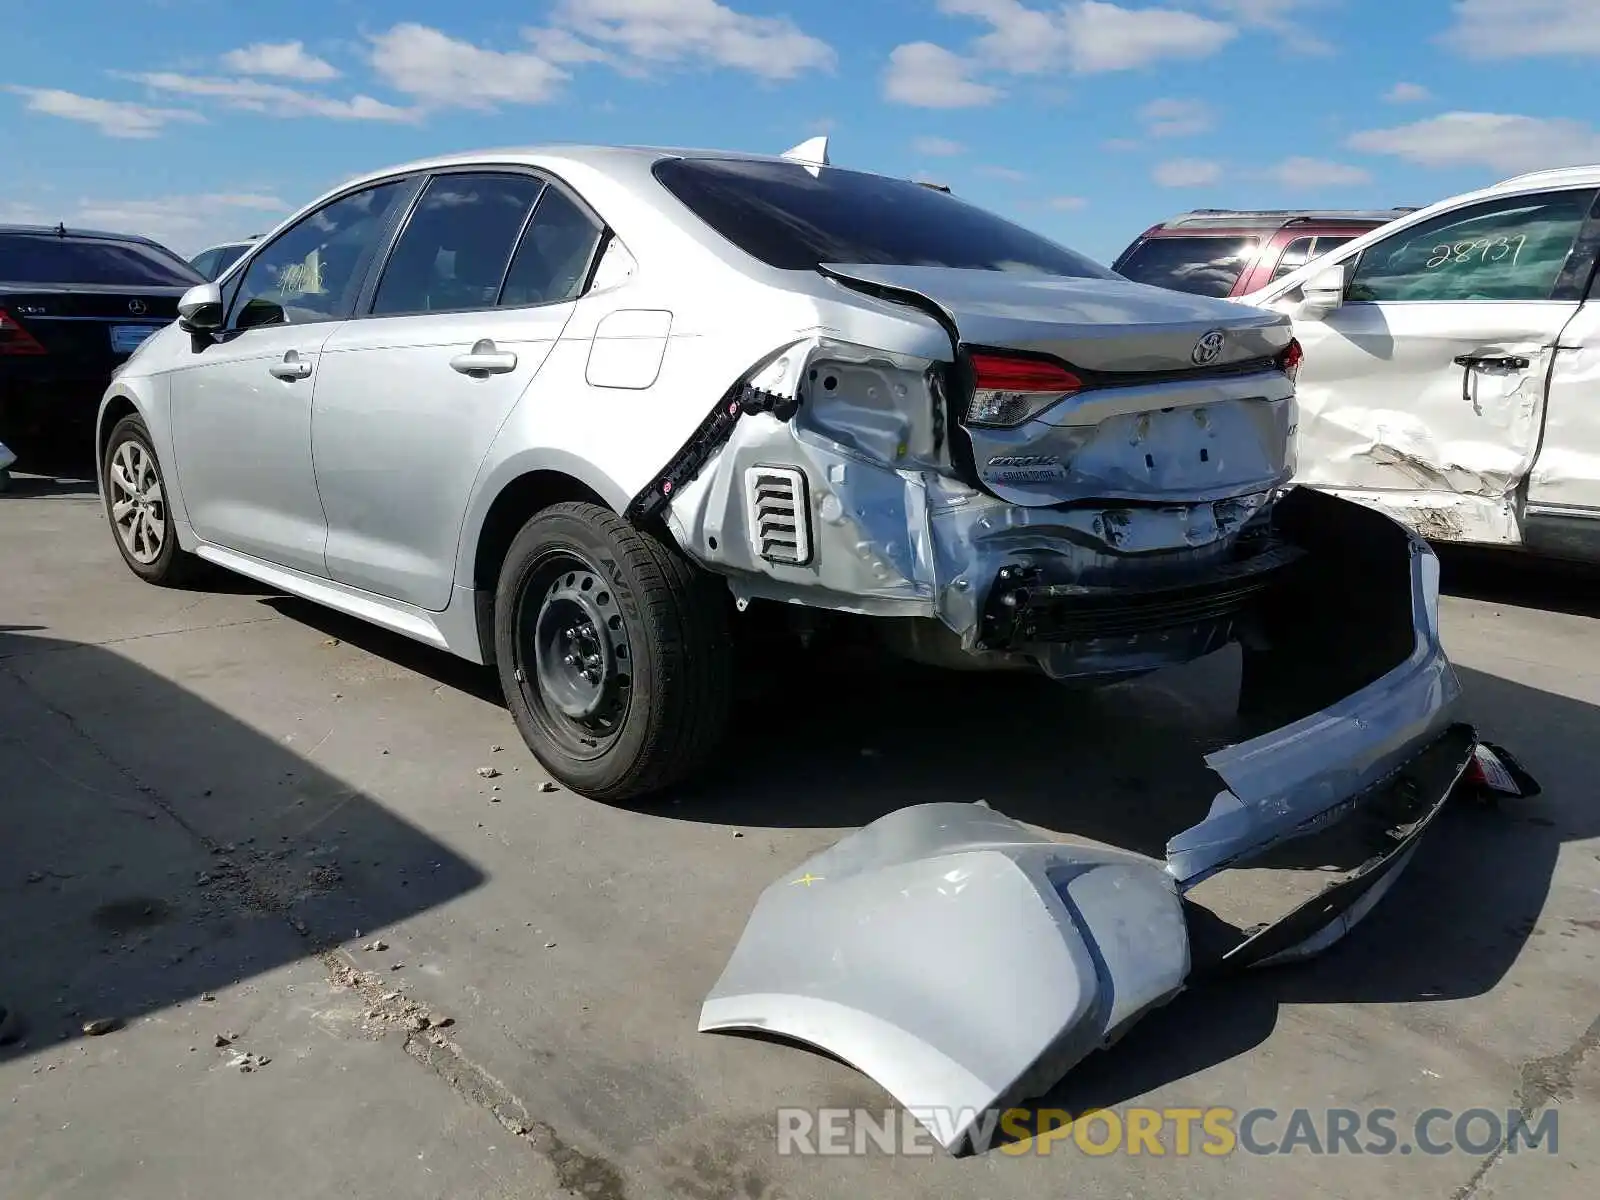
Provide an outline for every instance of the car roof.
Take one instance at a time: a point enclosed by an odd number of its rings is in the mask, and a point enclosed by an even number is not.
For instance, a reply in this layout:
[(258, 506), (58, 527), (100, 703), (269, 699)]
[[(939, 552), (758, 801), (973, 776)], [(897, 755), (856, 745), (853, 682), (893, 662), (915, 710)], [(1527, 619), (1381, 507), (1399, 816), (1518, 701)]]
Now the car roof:
[(51, 226), (24, 224), (0, 224), (0, 234), (19, 234), (51, 237), (122, 241), (150, 246), (170, 253), (166, 247), (152, 239), (140, 235), (59, 225)]
[[(556, 169), (564, 165), (578, 165), (602, 171), (623, 167), (645, 170), (661, 159), (729, 160), (793, 164), (800, 160), (781, 155), (719, 149), (625, 145), (610, 146), (591, 144), (546, 143), (487, 148), (414, 160), (353, 176), (328, 195), (399, 174), (466, 166), (489, 162)], [(831, 170), (860, 170), (828, 164)]]
[(1415, 211), (1414, 207), (1398, 207), (1387, 210), (1244, 210), (1198, 209), (1179, 215), (1151, 228), (1145, 235), (1154, 237), (1183, 234), (1275, 231), (1293, 225), (1343, 226), (1348, 225), (1371, 226), (1386, 223)]
[(1549, 169), (1531, 172), (1509, 178), (1482, 190), (1484, 194), (1525, 190), (1531, 187), (1551, 186), (1555, 187), (1600, 186), (1600, 164), (1593, 164)]

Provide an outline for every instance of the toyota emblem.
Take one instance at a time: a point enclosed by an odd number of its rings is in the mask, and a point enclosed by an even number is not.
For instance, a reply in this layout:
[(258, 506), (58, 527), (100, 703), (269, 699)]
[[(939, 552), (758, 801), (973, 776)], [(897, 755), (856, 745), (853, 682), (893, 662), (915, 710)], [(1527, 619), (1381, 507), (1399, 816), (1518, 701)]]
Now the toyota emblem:
[(147, 310), (147, 304), (141, 299), (136, 298), (128, 301), (128, 308), (129, 312), (135, 315), (143, 315)]
[(1225, 334), (1220, 330), (1213, 330), (1201, 336), (1195, 345), (1191, 355), (1192, 361), (1199, 366), (1206, 366), (1215, 362), (1220, 356), (1224, 348)]

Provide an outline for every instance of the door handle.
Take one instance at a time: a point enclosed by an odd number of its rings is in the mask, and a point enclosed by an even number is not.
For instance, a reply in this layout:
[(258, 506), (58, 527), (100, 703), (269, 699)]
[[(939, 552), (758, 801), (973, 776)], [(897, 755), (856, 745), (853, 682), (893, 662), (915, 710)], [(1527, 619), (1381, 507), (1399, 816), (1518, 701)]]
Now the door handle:
[(1453, 361), (1456, 365), (1469, 369), (1476, 367), (1498, 367), (1515, 370), (1527, 369), (1531, 365), (1530, 360), (1524, 357), (1504, 355), (1464, 355), (1455, 357)]
[(312, 363), (300, 359), (297, 351), (291, 350), (286, 352), (282, 360), (271, 365), (268, 369), (273, 376), (283, 381), (294, 381), (306, 378), (312, 373)]
[(482, 339), (475, 344), (470, 352), (456, 356), (450, 360), (451, 368), (460, 373), (470, 375), (483, 375), (507, 373), (515, 369), (518, 357), (510, 351), (499, 351), (491, 339)]
[(1463, 368), (1462, 397), (1464, 402), (1472, 404), (1471, 380), (1473, 368), (1481, 367), (1496, 367), (1512, 370), (1525, 370), (1531, 365), (1530, 360), (1524, 357), (1509, 355), (1460, 355), (1453, 359), (1454, 364)]

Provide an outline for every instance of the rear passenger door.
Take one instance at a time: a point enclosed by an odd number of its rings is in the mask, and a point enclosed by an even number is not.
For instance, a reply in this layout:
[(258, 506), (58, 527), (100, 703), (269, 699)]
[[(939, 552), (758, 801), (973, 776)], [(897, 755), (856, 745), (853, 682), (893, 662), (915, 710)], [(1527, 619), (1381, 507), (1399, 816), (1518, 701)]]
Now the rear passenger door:
[(1345, 263), (1348, 285), (1342, 306), (1321, 314), (1298, 311), (1294, 290), (1278, 300), (1296, 316), (1295, 331), (1306, 353), (1297, 384), (1300, 406), (1297, 480), (1313, 486), (1353, 492), (1416, 514), (1417, 525), (1438, 540), (1515, 542), (1517, 500), (1540, 445), (1548, 381), (1563, 333), (1578, 309), (1594, 254), (1583, 247), (1596, 190), (1587, 188), (1507, 195), (1474, 201), (1394, 230), (1356, 255), (1336, 250), (1326, 261)]
[(442, 172), (429, 179), (354, 317), (336, 330), (324, 347), (312, 429), (317, 483), (328, 525), (326, 559), (331, 579), (423, 609), (441, 612), (451, 600), (456, 549), (470, 490), (488, 449), (570, 319), (602, 232), (600, 224), (560, 186), (533, 173), (509, 169)]

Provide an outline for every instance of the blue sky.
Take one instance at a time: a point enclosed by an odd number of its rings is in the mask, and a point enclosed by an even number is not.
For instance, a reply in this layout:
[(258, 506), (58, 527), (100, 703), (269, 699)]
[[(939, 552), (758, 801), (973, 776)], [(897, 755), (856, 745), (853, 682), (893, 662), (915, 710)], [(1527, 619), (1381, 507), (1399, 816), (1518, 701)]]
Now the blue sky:
[(263, 231), (347, 175), (434, 153), (545, 140), (707, 146), (775, 152), (825, 130), (835, 164), (940, 180), (972, 199), (1107, 261), (1147, 225), (1186, 208), (1419, 205), (1527, 169), (1600, 159), (1600, 0), (671, 0), (483, 0), (458, 6), (409, 0), (279, 0), (257, 7), (205, 0), (8, 0), (0, 27), (0, 220), (63, 221), (145, 232), (188, 254), (215, 240)]

